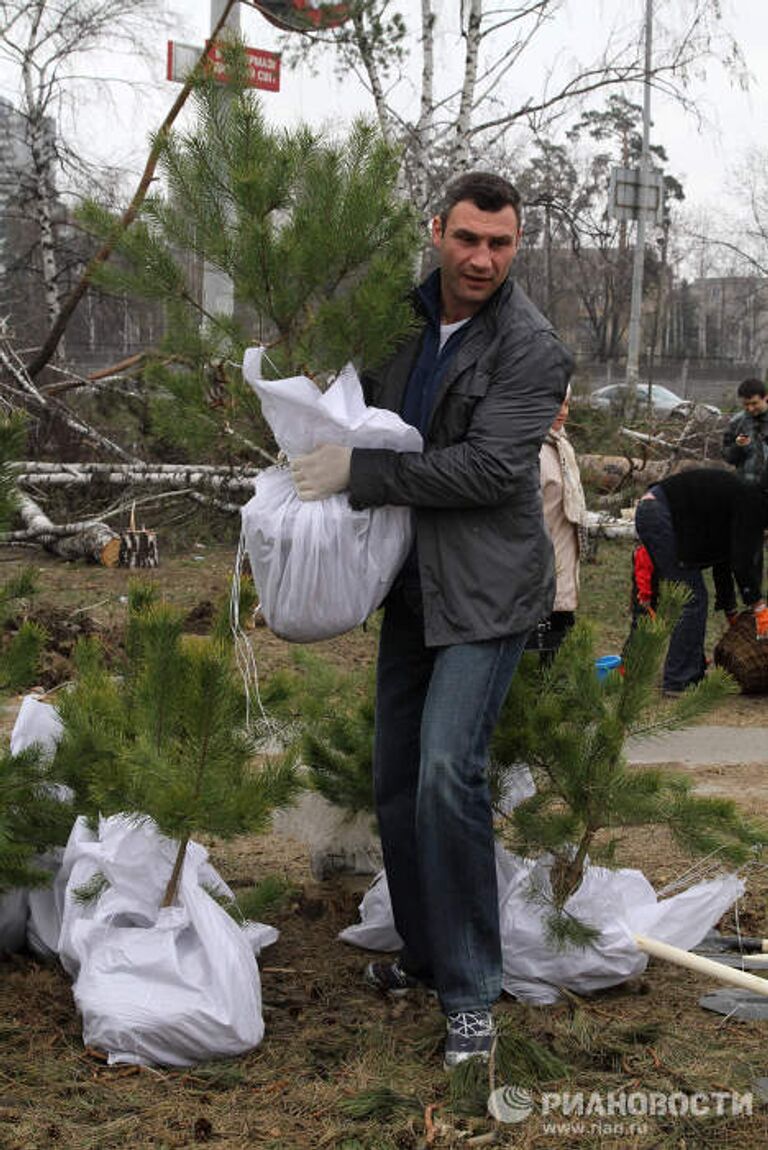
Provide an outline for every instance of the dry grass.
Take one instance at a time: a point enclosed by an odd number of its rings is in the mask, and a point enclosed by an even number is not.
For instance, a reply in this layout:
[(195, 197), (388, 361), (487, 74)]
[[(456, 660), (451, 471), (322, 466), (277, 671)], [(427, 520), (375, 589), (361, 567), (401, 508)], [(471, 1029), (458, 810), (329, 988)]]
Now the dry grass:
[[(355, 920), (361, 884), (337, 881), (319, 886), (309, 880), (307, 853), (295, 844), (269, 837), (212, 846), (214, 862), (234, 886), (249, 886), (271, 872), (289, 881), (298, 892), (270, 919), (281, 931), (280, 941), (261, 956), (266, 1035), (261, 1047), (242, 1058), (179, 1071), (109, 1066), (84, 1051), (68, 980), (61, 971), (19, 955), (0, 963), (0, 1146), (5, 1150), (136, 1150), (208, 1146), (270, 1150), (412, 1150), (497, 1145), (532, 1150), (547, 1147), (619, 1150), (757, 1150), (768, 1145), (768, 1121), (756, 1098), (753, 1117), (649, 1119), (646, 1131), (591, 1129), (547, 1134), (540, 1113), (517, 1126), (497, 1125), (484, 1113), (485, 1085), (454, 1099), (441, 1063), (442, 1019), (426, 995), (395, 1005), (362, 988), (359, 975), (367, 956), (336, 941), (338, 930)], [(505, 1028), (560, 1058), (568, 1074), (540, 1083), (534, 1090), (606, 1091), (747, 1091), (766, 1071), (765, 1024), (732, 1022), (697, 1006), (707, 982), (687, 972), (653, 962), (642, 979), (584, 1001), (571, 996), (555, 1007), (534, 1009), (505, 998), (498, 1007)], [(614, 650), (627, 634), (628, 549), (603, 542), (595, 565), (584, 570), (586, 609), (598, 619), (605, 651)], [(109, 598), (94, 614), (111, 614), (125, 590), (124, 576), (42, 560), (45, 596), (70, 610)], [(173, 561), (158, 572), (172, 599), (189, 608), (225, 588), (231, 555), (206, 551), (204, 561)], [(664, 885), (687, 865), (663, 831), (626, 833), (620, 852), (621, 864), (641, 867), (654, 884)], [(768, 935), (765, 910), (768, 876), (755, 868), (738, 914), (742, 930)], [(371, 660), (374, 638), (361, 632), (323, 647), (322, 653), (345, 666)], [(286, 646), (262, 631), (256, 637), (257, 656), (266, 675), (286, 657)]]

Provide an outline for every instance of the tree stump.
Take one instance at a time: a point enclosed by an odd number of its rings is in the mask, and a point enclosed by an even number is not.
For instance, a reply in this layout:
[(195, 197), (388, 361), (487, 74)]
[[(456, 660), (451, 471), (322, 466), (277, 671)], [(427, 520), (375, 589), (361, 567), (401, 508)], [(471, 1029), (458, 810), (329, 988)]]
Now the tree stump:
[(129, 568), (156, 568), (159, 564), (159, 560), (156, 533), (143, 528), (139, 530), (130, 528), (120, 536), (118, 566)]

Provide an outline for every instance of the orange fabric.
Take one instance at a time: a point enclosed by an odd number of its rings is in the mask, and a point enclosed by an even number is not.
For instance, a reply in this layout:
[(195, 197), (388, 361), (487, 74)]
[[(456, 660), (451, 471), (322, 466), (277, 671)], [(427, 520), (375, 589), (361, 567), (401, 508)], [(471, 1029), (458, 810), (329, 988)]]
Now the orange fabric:
[(755, 616), (756, 634), (758, 639), (764, 640), (768, 640), (768, 607), (764, 607), (754, 612)]
[(634, 564), (635, 583), (639, 602), (644, 605), (650, 604), (653, 597), (653, 580), (654, 566), (649, 553), (644, 545), (639, 545), (635, 550), (633, 558)]

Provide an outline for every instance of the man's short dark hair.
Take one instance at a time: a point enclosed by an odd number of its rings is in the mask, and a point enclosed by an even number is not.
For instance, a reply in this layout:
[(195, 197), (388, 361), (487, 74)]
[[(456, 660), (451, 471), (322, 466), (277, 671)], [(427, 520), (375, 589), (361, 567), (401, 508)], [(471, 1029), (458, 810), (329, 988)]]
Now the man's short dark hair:
[(447, 186), (439, 212), (441, 223), (444, 228), (451, 209), (460, 201), (470, 201), (482, 211), (497, 212), (509, 205), (514, 208), (519, 226), (521, 222), (521, 196), (517, 189), (507, 180), (493, 173), (481, 171), (472, 171), (459, 176)]
[(766, 396), (766, 388), (764, 383), (757, 378), (751, 377), (741, 382), (737, 390), (737, 397), (744, 399), (756, 396), (763, 398)]

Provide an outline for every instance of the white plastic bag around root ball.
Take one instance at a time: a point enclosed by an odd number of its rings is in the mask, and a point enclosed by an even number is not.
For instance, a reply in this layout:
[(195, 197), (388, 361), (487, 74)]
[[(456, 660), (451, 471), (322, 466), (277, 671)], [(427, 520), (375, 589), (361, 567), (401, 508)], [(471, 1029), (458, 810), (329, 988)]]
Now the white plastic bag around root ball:
[[(649, 957), (635, 947), (632, 935), (643, 934), (687, 950), (696, 946), (727, 909), (743, 894), (744, 884), (735, 874), (697, 884), (676, 895), (660, 900), (642, 872), (588, 866), (578, 891), (568, 900), (565, 910), (601, 931), (599, 937), (591, 947), (556, 949), (546, 942), (546, 906), (543, 899), (531, 898), (531, 890), (549, 893), (549, 864), (544, 860), (531, 861), (515, 856), (497, 844), (496, 853), (504, 990), (520, 1000), (541, 1005), (556, 1002), (563, 988), (583, 995), (618, 984), (644, 971)], [(386, 877), (382, 871), (366, 893), (360, 906), (361, 922), (343, 930), (339, 936), (343, 941), (371, 950), (398, 951), (402, 944), (394, 924)]]
[[(242, 510), (242, 533), (268, 627), (283, 638), (294, 642), (312, 642), (339, 635), (359, 625), (381, 604), (408, 553), (412, 539), (410, 508), (390, 506), (354, 511), (345, 492), (320, 501), (303, 502), (298, 498), (289, 469), (274, 466), (264, 471), (256, 481), (256, 494)], [(354, 368), (347, 366), (324, 394), (306, 376), (267, 382), (261, 378), (262, 348), (247, 350), (242, 373), (259, 396), (263, 411), (279, 445), (289, 458), (311, 451), (323, 443), (421, 453), (422, 436), (393, 412), (367, 407)]]
[[(14, 890), (0, 897), (0, 951), (14, 951), (22, 949), (25, 943), (37, 957), (48, 960), (56, 958), (63, 900), (63, 890), (58, 881), (58, 872), (64, 849), (56, 847), (33, 859), (34, 865), (51, 873), (50, 884), (26, 890)], [(55, 707), (32, 695), (27, 695), (22, 700), (10, 738), (10, 752), (16, 756), (33, 745), (39, 746), (45, 758), (51, 759), (64, 729)], [(71, 801), (73, 793), (69, 787), (57, 786), (51, 789), (64, 804)]]
[[(208, 862), (206, 849), (192, 841), (188, 846), (175, 906), (159, 909), (176, 853), (176, 843), (160, 835), (149, 820), (139, 823), (117, 816), (102, 820), (96, 836), (81, 818), (75, 825), (61, 867), (66, 879), (66, 895), (59, 951), (62, 964), (74, 980), (73, 991), (77, 1007), (83, 1018), (83, 1043), (106, 1052), (109, 1062), (177, 1066), (239, 1055), (259, 1045), (264, 1032), (259, 971), (253, 951), (278, 937), (274, 929), (253, 924), (240, 928), (207, 892), (209, 888), (230, 898), (233, 894)], [(103, 893), (84, 901), (82, 888), (100, 882)]]

